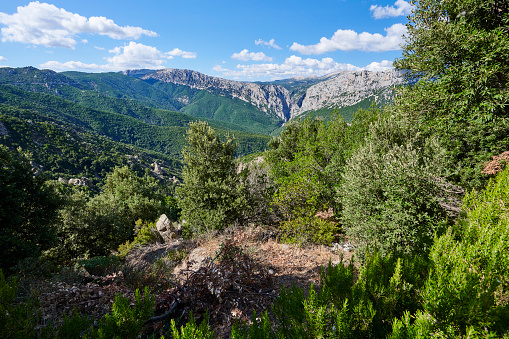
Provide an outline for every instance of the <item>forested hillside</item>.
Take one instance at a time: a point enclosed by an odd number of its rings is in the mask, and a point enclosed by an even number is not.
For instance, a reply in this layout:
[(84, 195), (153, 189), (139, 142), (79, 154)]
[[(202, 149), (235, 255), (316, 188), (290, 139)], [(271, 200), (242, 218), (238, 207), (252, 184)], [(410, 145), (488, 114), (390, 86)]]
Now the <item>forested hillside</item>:
[[(108, 153), (112, 149), (123, 150), (121, 158), (115, 161), (116, 166), (125, 163), (129, 155), (134, 156), (127, 145), (137, 146), (144, 154), (152, 153), (151, 159), (162, 159), (169, 167), (170, 173), (176, 174), (180, 172), (179, 160), (185, 141), (184, 136), (188, 123), (196, 119), (181, 113), (149, 108), (135, 102), (94, 95), (81, 104), (53, 95), (23, 90), (22, 86), (0, 85), (0, 106), (1, 120), (11, 135), (4, 143), (10, 146), (21, 146), (35, 154), (37, 162), (47, 169), (55, 167), (54, 161), (72, 163), (71, 159), (59, 151), (62, 141), (54, 134), (46, 130), (29, 133), (19, 133), (23, 126), (29, 126), (29, 119), (35, 123), (45, 122), (59, 126), (65, 130), (76, 130), (94, 140), (92, 148), (103, 149), (104, 141), (113, 146), (106, 148)], [(213, 124), (222, 134), (233, 133), (243, 145), (237, 150), (239, 156), (264, 150), (269, 137), (258, 135), (254, 135), (235, 129), (235, 126), (219, 123)], [(87, 162), (97, 161), (101, 156), (93, 156), (82, 147), (78, 147), (86, 154), (78, 153), (81, 160), (72, 165), (75, 169), (67, 174), (94, 174)], [(73, 140), (67, 140), (68, 144)]]
[[(348, 124), (339, 110), (324, 118), (291, 119), (278, 134), (270, 139), (267, 149), (241, 164), (237, 155), (261, 149), (264, 137), (246, 135), (254, 143), (247, 147), (242, 135), (233, 137), (211, 121), (190, 121), (184, 126), (173, 127), (141, 121), (148, 116), (103, 111), (48, 94), (36, 93), (11, 85), (1, 86), (2, 140), (40, 144), (55, 169), (71, 167), (54, 159), (50, 154), (79, 152), (99, 154), (111, 146), (116, 152), (101, 154), (113, 160), (90, 162), (90, 172), (107, 176), (96, 191), (49, 180), (35, 173), (29, 154), (0, 145), (0, 334), (5, 337), (171, 338), (509, 338), (509, 150), (509, 0), (414, 1), (402, 56), (394, 64), (408, 76), (409, 85), (399, 88), (394, 103), (382, 107), (360, 103)], [(122, 149), (110, 139), (178, 156), (182, 163), (182, 179), (176, 186), (164, 185), (148, 171), (144, 173), (131, 164), (111, 169)], [(172, 153), (163, 140), (178, 141), (182, 154)], [(73, 144), (71, 140), (92, 140), (102, 147)], [(182, 139), (169, 139), (172, 128), (182, 130)], [(146, 152), (139, 156), (140, 165), (158, 153)], [(308, 266), (319, 262), (316, 257), (330, 259), (327, 266)], [(59, 142), (45, 146), (44, 136), (49, 135)], [(108, 136), (94, 138), (92, 132)]]

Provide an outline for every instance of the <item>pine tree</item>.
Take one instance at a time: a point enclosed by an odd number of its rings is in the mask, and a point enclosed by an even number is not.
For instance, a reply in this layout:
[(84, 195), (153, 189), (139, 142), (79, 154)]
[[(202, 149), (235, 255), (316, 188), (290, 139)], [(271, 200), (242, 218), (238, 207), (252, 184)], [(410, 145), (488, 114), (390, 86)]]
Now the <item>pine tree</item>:
[(189, 144), (183, 152), (185, 166), (183, 170), (183, 184), (177, 188), (177, 197), (179, 206), (182, 210), (182, 219), (186, 221), (185, 232), (196, 233), (221, 229), (233, 224), (241, 218), (242, 212), (246, 205), (246, 199), (243, 186), (237, 173), (237, 166), (234, 156), (237, 145), (234, 138), (227, 135), (224, 141), (206, 122), (192, 122), (187, 132), (187, 140)]

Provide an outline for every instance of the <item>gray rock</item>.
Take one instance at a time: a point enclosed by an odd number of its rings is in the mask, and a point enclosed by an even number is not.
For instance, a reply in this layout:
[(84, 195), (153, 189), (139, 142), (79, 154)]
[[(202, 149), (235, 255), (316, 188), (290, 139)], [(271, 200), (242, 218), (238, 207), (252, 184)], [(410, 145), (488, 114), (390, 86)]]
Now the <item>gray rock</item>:
[(154, 162), (152, 165), (154, 166), (154, 168), (153, 172), (158, 175), (162, 175), (164, 172), (163, 168), (158, 164), (156, 163), (158, 162)]
[(77, 186), (92, 186), (92, 185), (89, 179), (85, 177), (80, 178), (73, 178), (69, 179), (68, 184), (71, 184)]
[(165, 214), (162, 214), (156, 224), (156, 226), (157, 230), (165, 242), (167, 242), (167, 241), (178, 237), (178, 230)]
[(7, 129), (4, 124), (0, 122), (0, 136), (4, 136), (9, 135), (9, 133)]
[[(285, 122), (308, 111), (317, 110), (323, 108), (339, 108), (356, 104), (367, 98), (374, 97), (376, 102), (391, 99), (394, 95), (393, 86), (405, 83), (401, 71), (389, 70), (376, 72), (363, 70), (359, 71), (341, 71), (318, 78), (295, 78), (293, 82), (294, 88), (294, 94), (284, 87), (276, 84), (263, 84), (235, 81), (206, 75), (192, 70), (172, 69), (165, 69), (151, 72), (140, 72), (139, 77), (144, 80), (150, 79), (187, 86), (197, 89), (204, 90), (227, 97), (239, 99), (251, 104), (268, 115), (275, 115)], [(187, 97), (176, 98), (185, 104), (189, 101)], [(132, 76), (130, 73), (124, 73)]]

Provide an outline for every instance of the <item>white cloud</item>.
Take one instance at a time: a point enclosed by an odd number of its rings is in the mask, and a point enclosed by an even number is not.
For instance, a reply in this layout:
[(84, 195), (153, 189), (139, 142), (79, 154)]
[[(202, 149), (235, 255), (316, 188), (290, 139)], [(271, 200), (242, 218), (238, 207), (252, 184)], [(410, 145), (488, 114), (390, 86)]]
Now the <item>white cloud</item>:
[(58, 8), (51, 4), (34, 1), (25, 6), (21, 6), (17, 7), (17, 12), (11, 15), (0, 12), (0, 23), (6, 26), (1, 29), (2, 39), (3, 42), (18, 42), (49, 47), (58, 47), (73, 48), (77, 43), (78, 35), (83, 33), (104, 35), (114, 39), (137, 39), (144, 35), (151, 37), (157, 36), (157, 33), (137, 27), (129, 26), (118, 26), (113, 20), (103, 17), (93, 17), (87, 18), (78, 14), (69, 12), (62, 8)]
[(262, 45), (274, 48), (279, 50), (282, 48), (276, 44), (274, 39), (269, 40), (268, 42), (261, 39), (259, 39), (255, 41), (256, 46), (257, 45)]
[(182, 58), (189, 59), (195, 59), (197, 56), (195, 52), (189, 52), (183, 51), (177, 48), (176, 48), (171, 51), (166, 53), (168, 55), (173, 57), (174, 56), (181, 56)]
[(410, 14), (414, 6), (406, 1), (402, 0), (397, 0), (393, 6), (388, 6), (382, 7), (377, 5), (373, 5), (369, 8), (372, 13), (374, 18), (377, 19), (388, 18), (392, 17), (405, 16)]
[(253, 78), (258, 79), (262, 78), (279, 79), (302, 76), (306, 77), (315, 76), (322, 76), (340, 71), (358, 71), (364, 69), (370, 71), (381, 71), (394, 68), (392, 61), (384, 60), (380, 62), (373, 62), (364, 67), (360, 67), (350, 64), (336, 62), (331, 58), (314, 59), (312, 58), (302, 58), (298, 56), (292, 55), (281, 64), (271, 63), (244, 65), (237, 65), (235, 71), (225, 68), (221, 65), (217, 65), (213, 67), (213, 71), (220, 73), (222, 76), (238, 78)]
[(262, 52), (254, 53), (256, 52), (249, 52), (246, 48), (239, 53), (235, 53), (230, 57), (233, 59), (244, 61), (251, 61), (249, 60), (256, 61), (272, 61), (272, 58), (267, 56)]
[(385, 60), (384, 60), (380, 62), (373, 62), (363, 68), (366, 70), (371, 71), (382, 71), (395, 68), (394, 67), (393, 65), (393, 61)]
[(150, 69), (159, 69), (164, 68), (163, 64), (166, 60), (171, 59), (178, 55), (184, 58), (197, 55), (195, 53), (183, 51), (177, 48), (169, 52), (160, 52), (157, 48), (130, 41), (128, 45), (116, 47), (108, 52), (116, 55), (110, 57), (106, 57), (107, 64), (102, 65), (94, 64), (88, 64), (78, 61), (71, 61), (63, 63), (56, 61), (50, 61), (40, 65), (40, 67), (58, 70), (77, 70), (102, 71), (100, 70), (117, 71), (131, 69), (149, 68)]
[(49, 61), (40, 65), (40, 67), (44, 69), (61, 70), (81, 70), (86, 71), (110, 70), (112, 69), (107, 68), (107, 65), (88, 64), (78, 61), (71, 61), (63, 63), (56, 61)]
[(104, 47), (94, 46), (95, 49), (100, 50), (105, 50), (105, 48)]
[(338, 50), (347, 51), (359, 50), (369, 52), (381, 52), (400, 49), (399, 45), (404, 42), (402, 36), (406, 33), (407, 29), (403, 24), (397, 23), (385, 29), (386, 36), (377, 33), (373, 34), (365, 32), (358, 33), (352, 30), (337, 30), (331, 39), (322, 37), (319, 43), (314, 45), (302, 45), (294, 42), (290, 49), (306, 55), (315, 54), (322, 54)]
[(5, 57), (1, 56), (0, 57), (0, 61), (7, 61), (7, 59)]
[(226, 69), (219, 65), (214, 66), (213, 70), (220, 73), (224, 76), (233, 77), (242, 77), (253, 78), (268, 77), (274, 79), (278, 79), (299, 76), (320, 76), (342, 70), (359, 70), (362, 69), (350, 64), (344, 64), (335, 62), (332, 58), (324, 58), (320, 60), (308, 58), (304, 59), (298, 56), (292, 55), (281, 64), (270, 63), (246, 65), (237, 65), (235, 70)]
[(155, 47), (134, 42), (130, 42), (127, 46), (117, 47), (108, 52), (116, 54), (115, 56), (106, 58), (109, 66), (113, 69), (119, 69), (150, 68), (162, 68), (162, 65), (166, 59), (170, 59), (174, 58), (170, 54), (161, 52)]

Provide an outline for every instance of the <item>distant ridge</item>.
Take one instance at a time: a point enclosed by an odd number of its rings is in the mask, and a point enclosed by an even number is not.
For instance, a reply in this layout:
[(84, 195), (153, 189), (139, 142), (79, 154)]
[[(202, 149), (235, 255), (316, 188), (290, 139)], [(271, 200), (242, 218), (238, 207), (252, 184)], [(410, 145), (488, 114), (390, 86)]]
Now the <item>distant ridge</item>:
[[(169, 68), (161, 70), (130, 70), (122, 73), (144, 80), (149, 80), (175, 84), (189, 87), (193, 89), (205, 90), (213, 94), (225, 97), (239, 99), (253, 106), (260, 111), (268, 115), (276, 116), (284, 122), (310, 111), (320, 110), (326, 108), (340, 108), (355, 105), (368, 98), (385, 102), (390, 101), (394, 95), (394, 87), (405, 83), (403, 75), (400, 71), (393, 70), (379, 71), (340, 71), (320, 77), (297, 77), (269, 82), (244, 82), (224, 79), (219, 77), (209, 76), (199, 72), (190, 70)], [(176, 100), (184, 101), (187, 99), (183, 97)]]

